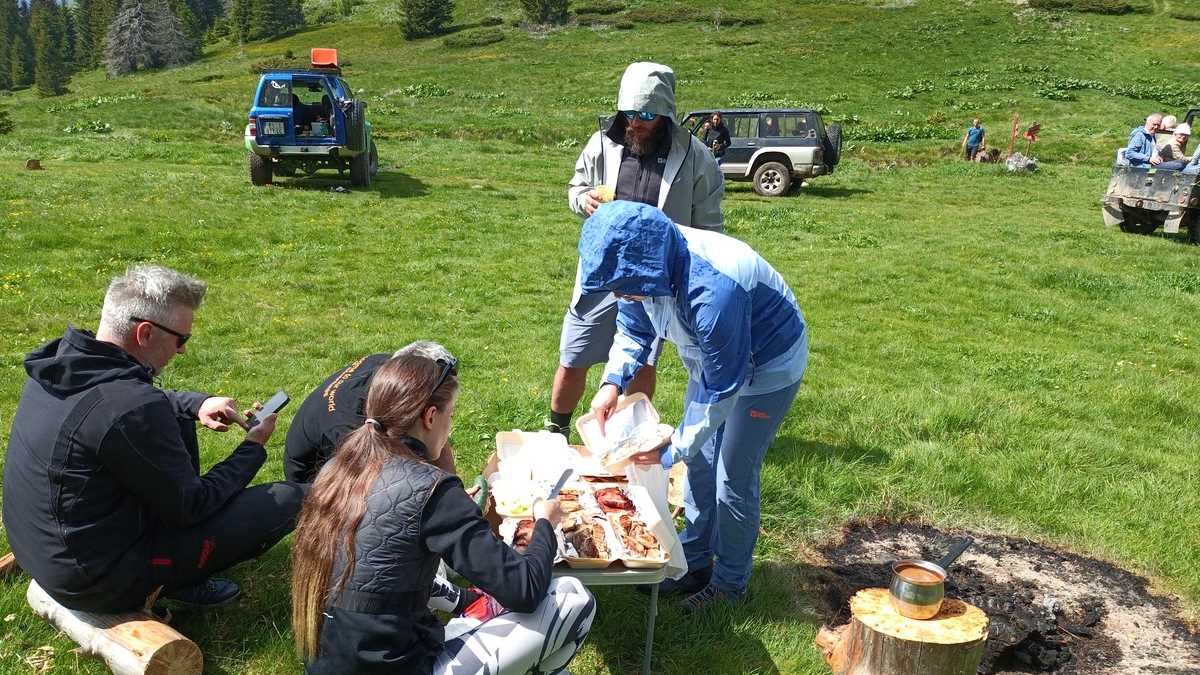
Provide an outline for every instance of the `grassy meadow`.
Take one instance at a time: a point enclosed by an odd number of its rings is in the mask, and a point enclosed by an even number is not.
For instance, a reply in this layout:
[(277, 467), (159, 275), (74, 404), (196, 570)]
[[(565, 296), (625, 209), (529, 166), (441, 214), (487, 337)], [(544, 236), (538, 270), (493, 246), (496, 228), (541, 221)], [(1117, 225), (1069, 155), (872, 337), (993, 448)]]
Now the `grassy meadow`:
[[(186, 354), (170, 365), (162, 384), (254, 400), (282, 388), (292, 394), (259, 480), (278, 480), (285, 427), (300, 398), (330, 373), (364, 353), (390, 350), (417, 338), (442, 341), (461, 358), (462, 392), (452, 439), (465, 476), (480, 470), (498, 430), (539, 428), (546, 413), (562, 314), (571, 293), (579, 221), (565, 206), (565, 183), (597, 116), (612, 111), (621, 70), (632, 60), (658, 60), (676, 68), (680, 111), (727, 105), (819, 105), (847, 126), (847, 155), (837, 172), (783, 199), (761, 199), (744, 183), (727, 184), (726, 232), (750, 243), (789, 280), (810, 325), (812, 354), (803, 389), (764, 465), (762, 532), (748, 604), (689, 619), (665, 602), (657, 623), (654, 673), (822, 673), (825, 667), (813, 645), (820, 589), (806, 586), (807, 548), (835, 536), (848, 518), (885, 516), (1020, 535), (1110, 560), (1148, 575), (1200, 617), (1200, 385), (1200, 250), (1175, 237), (1129, 235), (1103, 228), (1098, 206), (1114, 151), (1153, 108), (1179, 114), (1200, 102), (1198, 24), (1170, 17), (1165, 4), (1126, 16), (1034, 11), (1003, 0), (886, 2), (709, 2), (701, 9), (644, 0), (629, 13), (544, 33), (511, 26), (519, 5), (508, 0), (460, 0), (456, 20), (470, 31), (487, 15), (505, 18), (502, 42), (450, 49), (439, 39), (405, 43), (382, 0), (357, 7), (354, 18), (262, 44), (213, 46), (192, 66), (109, 81), (98, 71), (77, 75), (67, 96), (42, 100), (29, 90), (0, 98), (17, 128), (0, 139), (0, 447), (4, 447), (24, 376), (22, 355), (71, 324), (94, 329), (107, 280), (133, 262), (154, 261), (198, 275), (211, 285)], [(339, 48), (349, 84), (369, 100), (383, 169), (372, 188), (337, 195), (329, 178), (282, 179), (272, 188), (251, 188), (240, 137), (256, 80), (253, 64), (314, 46)], [(297, 673), (289, 625), (287, 546), (230, 572), (245, 588), (243, 599), (230, 609), (180, 616), (175, 624), (204, 649), (207, 673)], [(28, 611), (20, 578), (0, 581), (0, 672), (105, 673)], [(590, 641), (571, 669), (578, 675), (636, 672), (641, 662), (644, 597), (628, 589), (599, 589), (600, 613)], [(1032, 176), (954, 160), (969, 118), (982, 116), (992, 145), (1003, 146), (1013, 112), (1042, 124), (1044, 137), (1032, 149), (1044, 167)], [(663, 359), (656, 402), (667, 421), (678, 420), (685, 381), (682, 366), (669, 354)], [(236, 443), (232, 435), (201, 434), (206, 464), (221, 460)], [(24, 171), (29, 157), (40, 158), (46, 171)], [(111, 132), (73, 131), (99, 122)]]

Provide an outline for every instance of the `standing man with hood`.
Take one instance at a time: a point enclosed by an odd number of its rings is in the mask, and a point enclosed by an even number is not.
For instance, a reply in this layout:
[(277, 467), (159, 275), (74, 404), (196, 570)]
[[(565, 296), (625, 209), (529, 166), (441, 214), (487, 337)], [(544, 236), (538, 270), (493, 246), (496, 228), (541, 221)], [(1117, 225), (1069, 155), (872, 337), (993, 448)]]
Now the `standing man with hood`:
[(264, 552), (292, 530), (306, 490), (292, 482), (271, 483), (247, 487), (267, 458), (264, 446), (275, 428), (275, 415), (265, 415), (228, 456), (201, 476), (196, 423), (221, 433), (240, 420), (234, 399), (156, 388), (153, 381), (191, 338), (193, 316), (206, 292), (205, 283), (164, 267), (139, 265), (110, 282), (96, 334), (68, 326), (66, 333), (29, 354), (23, 363), (28, 374), (12, 424), (4, 467), (3, 523), (17, 561), (51, 597), (69, 609), (106, 613), (137, 609), (161, 589), (165, 598), (199, 608), (231, 602), (241, 591), (235, 582), (214, 578), (213, 574)]
[[(679, 126), (675, 101), (675, 74), (670, 67), (656, 63), (639, 62), (628, 65), (621, 79), (615, 115), (606, 129), (594, 133), (579, 156), (568, 190), (568, 203), (573, 212), (584, 218), (590, 217), (601, 203), (615, 199), (657, 206), (674, 222), (684, 227), (718, 231), (723, 229), (721, 202), (724, 192), (724, 179), (712, 153), (703, 142)], [(584, 392), (588, 370), (594, 365), (605, 362), (613, 340), (617, 312), (616, 299), (608, 292), (585, 293), (577, 277), (572, 300), (564, 318), (560, 342), (560, 364), (553, 382), (550, 416), (545, 428), (570, 436), (570, 419)], [(656, 343), (648, 362), (629, 389), (653, 395), (656, 363), (660, 343)]]
[(759, 527), (760, 502), (759, 479), (763, 459), (798, 391), (807, 362), (809, 333), (796, 299), (782, 277), (749, 246), (724, 234), (677, 227), (660, 211), (650, 206), (620, 202), (602, 206), (584, 224), (579, 246), (583, 292), (610, 292), (619, 298), (618, 330), (601, 385), (590, 406), (602, 425), (662, 338), (674, 343), (689, 375), (682, 422), (665, 448), (636, 456), (633, 461), (670, 466), (684, 460), (688, 470), (685, 497), (685, 528), (680, 536), (689, 566), (686, 576), (662, 583), (660, 592), (689, 594), (683, 603), (685, 611), (696, 611), (719, 601), (737, 602), (745, 596)]

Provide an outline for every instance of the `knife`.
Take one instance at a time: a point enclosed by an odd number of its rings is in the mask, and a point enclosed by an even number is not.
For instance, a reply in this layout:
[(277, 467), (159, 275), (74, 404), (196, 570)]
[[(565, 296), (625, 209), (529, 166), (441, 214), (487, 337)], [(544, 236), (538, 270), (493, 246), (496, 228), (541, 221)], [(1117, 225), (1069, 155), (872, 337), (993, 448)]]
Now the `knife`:
[(555, 485), (554, 485), (546, 499), (548, 500), (555, 499), (569, 478), (573, 470), (569, 468), (564, 471)]

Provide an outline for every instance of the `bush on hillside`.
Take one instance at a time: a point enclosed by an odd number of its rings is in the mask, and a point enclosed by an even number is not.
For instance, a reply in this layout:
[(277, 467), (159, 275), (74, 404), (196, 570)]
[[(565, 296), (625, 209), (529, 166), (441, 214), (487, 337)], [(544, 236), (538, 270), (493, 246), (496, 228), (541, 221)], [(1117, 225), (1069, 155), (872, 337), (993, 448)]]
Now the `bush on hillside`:
[(447, 47), (454, 48), (461, 48), (481, 46), (498, 42), (504, 39), (504, 34), (500, 29), (494, 28), (488, 28), (470, 31), (466, 31), (449, 36), (443, 40), (443, 44)]
[(1147, 6), (1140, 1), (1122, 0), (1029, 0), (1029, 4), (1032, 8), (1047, 10), (1059, 10), (1113, 15), (1119, 15), (1145, 11)]
[(613, 2), (609, 0), (596, 0), (575, 6), (573, 12), (577, 15), (589, 14), (600, 15), (604, 15), (613, 14), (621, 11), (624, 7), (621, 3)]
[(444, 33), (452, 18), (454, 7), (454, 0), (401, 0), (403, 13), (402, 28), (405, 38), (410, 40)]
[(498, 26), (503, 25), (504, 21), (503, 17), (495, 16), (488, 16), (480, 21), (480, 25), (486, 27)]
[(625, 14), (625, 17), (634, 22), (645, 23), (664, 24), (700, 20), (700, 14), (694, 9), (685, 6), (673, 5), (671, 6), (664, 6), (642, 7), (634, 9)]
[(12, 132), (14, 128), (14, 123), (6, 110), (0, 110), (0, 135), (4, 135)]
[(548, 24), (561, 24), (566, 22), (568, 15), (568, 0), (521, 0), (521, 4), (528, 20), (533, 23), (541, 25)]
[(1170, 14), (1170, 16), (1176, 19), (1187, 21), (1200, 21), (1200, 10), (1173, 10)]
[(748, 36), (743, 35), (739, 36), (733, 36), (721, 35), (714, 40), (717, 45), (728, 47), (738, 47), (755, 45), (759, 43), (758, 39)]

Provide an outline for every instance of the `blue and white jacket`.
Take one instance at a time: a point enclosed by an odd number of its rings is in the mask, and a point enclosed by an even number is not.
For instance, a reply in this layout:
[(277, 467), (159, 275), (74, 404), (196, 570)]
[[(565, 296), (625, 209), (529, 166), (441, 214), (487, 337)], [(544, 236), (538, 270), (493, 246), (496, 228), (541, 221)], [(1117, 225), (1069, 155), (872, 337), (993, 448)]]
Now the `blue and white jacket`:
[(656, 337), (674, 342), (689, 374), (691, 386), (682, 421), (662, 459), (664, 466), (695, 455), (726, 420), (739, 396), (768, 394), (800, 382), (807, 364), (808, 338), (805, 321), (794, 295), (780, 275), (747, 244), (720, 233), (678, 227), (658, 209), (647, 205), (618, 201), (603, 205), (584, 224), (579, 245), (583, 291), (588, 292), (613, 291), (625, 296), (645, 296), (643, 301), (622, 300), (619, 305), (618, 330), (603, 379), (623, 390), (647, 360)]

